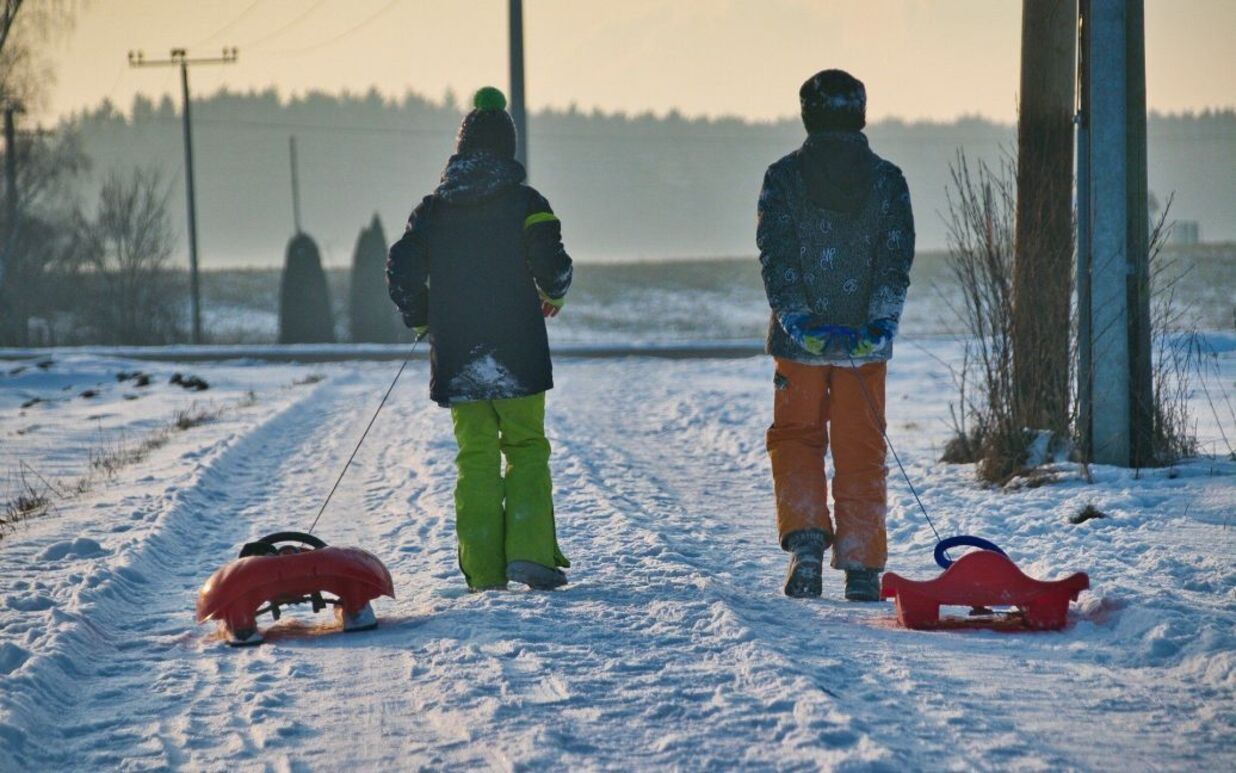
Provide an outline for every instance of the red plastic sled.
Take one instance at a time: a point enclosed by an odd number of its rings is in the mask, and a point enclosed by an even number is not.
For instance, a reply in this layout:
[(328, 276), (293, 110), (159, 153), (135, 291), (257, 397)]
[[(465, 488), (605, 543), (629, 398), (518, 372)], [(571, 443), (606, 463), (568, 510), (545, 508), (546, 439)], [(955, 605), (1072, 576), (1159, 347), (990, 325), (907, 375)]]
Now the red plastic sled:
[[(280, 532), (245, 545), (238, 558), (215, 572), (199, 590), (196, 609), (197, 623), (213, 620), (221, 621), (233, 646), (259, 644), (263, 639), (256, 626), (256, 617), (268, 611), (279, 620), (281, 605), (311, 603), (315, 612), (333, 604), (345, 632), (374, 628), (378, 623), (369, 602), (380, 596), (395, 597), (391, 575), (380, 560), (362, 549), (349, 547), (329, 547), (317, 537), (295, 532)], [(334, 598), (324, 597), (323, 593), (333, 594)]]
[[(1066, 625), (1069, 602), (1077, 599), (1081, 591), (1090, 588), (1088, 575), (1080, 572), (1058, 581), (1041, 581), (1024, 575), (1013, 562), (1002, 554), (991, 550), (977, 550), (960, 557), (936, 579), (924, 581), (909, 580), (891, 572), (883, 576), (881, 597), (895, 599), (898, 623), (912, 629), (967, 628), (992, 628), (1006, 630), (1060, 630)], [(939, 613), (941, 606), (970, 606), (974, 611), (971, 618), (941, 618)], [(1017, 611), (1009, 615), (998, 615), (989, 608), (1015, 606)]]

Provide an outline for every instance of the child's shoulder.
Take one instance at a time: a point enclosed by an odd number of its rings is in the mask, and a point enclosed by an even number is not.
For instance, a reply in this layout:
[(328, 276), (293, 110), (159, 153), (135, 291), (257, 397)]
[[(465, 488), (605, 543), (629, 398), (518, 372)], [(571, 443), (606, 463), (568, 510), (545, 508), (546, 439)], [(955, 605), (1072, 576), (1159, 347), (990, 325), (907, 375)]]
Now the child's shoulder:
[(535, 188), (527, 183), (521, 183), (519, 187), (524, 194), (527, 204), (527, 209), (529, 214), (539, 212), (552, 212), (548, 199)]
[(881, 180), (886, 185), (900, 182), (904, 185), (904, 175), (900, 167), (894, 163), (876, 154), (876, 170), (877, 178)]
[(800, 149), (797, 149), (779, 158), (768, 167), (768, 173), (775, 176), (798, 170), (800, 163)]
[(429, 218), (438, 197), (433, 192), (424, 196), (413, 209), (408, 220), (408, 225), (409, 229), (420, 227), (424, 227), (428, 222)]

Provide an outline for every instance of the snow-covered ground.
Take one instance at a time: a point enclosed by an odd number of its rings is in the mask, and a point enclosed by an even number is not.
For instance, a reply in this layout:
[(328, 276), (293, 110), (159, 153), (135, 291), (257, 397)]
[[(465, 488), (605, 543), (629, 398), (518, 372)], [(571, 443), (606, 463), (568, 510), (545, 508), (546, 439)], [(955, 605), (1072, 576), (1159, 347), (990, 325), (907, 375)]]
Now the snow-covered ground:
[[(0, 378), (0, 471), (12, 489), (23, 470), (65, 488), (89, 471), (91, 455), (135, 447), (162, 430), (165, 442), (0, 540), (0, 770), (150, 768), (386, 769), (415, 767), (824, 768), (1231, 769), (1236, 766), (1236, 476), (1220, 433), (1235, 436), (1221, 396), (1236, 380), (1236, 338), (1212, 338), (1221, 351), (1217, 420), (1200, 391), (1193, 403), (1207, 456), (1168, 470), (1093, 469), (1093, 484), (1067, 468), (1058, 482), (1008, 493), (978, 486), (971, 468), (937, 463), (954, 389), (941, 362), (958, 360), (955, 343), (909, 340), (897, 350), (888, 392), (892, 436), (940, 530), (994, 538), (1030, 574), (1049, 578), (1084, 569), (1093, 581), (1061, 633), (915, 632), (896, 628), (890, 605), (845, 604), (834, 576), (818, 602), (780, 596), (785, 559), (774, 540), (771, 487), (763, 441), (772, 403), (768, 359), (666, 361), (644, 358), (560, 361), (549, 410), (558, 517), (572, 582), (563, 592), (466, 594), (455, 564), (452, 518), (453, 452), (449, 415), (426, 401), (426, 363), (413, 362), (318, 530), (325, 540), (364, 547), (382, 557), (395, 577), (399, 599), (375, 602), (382, 626), (372, 633), (341, 635), (324, 630), (329, 617), (300, 610), (275, 625), (261, 648), (233, 651), (192, 618), (196, 588), (244, 542), (271, 531), (307, 526), (393, 374), (393, 363), (286, 365), (230, 363), (184, 366), (212, 386), (195, 394), (166, 383), (176, 366), (75, 353)], [(934, 577), (933, 540), (895, 468), (891, 481), (890, 568), (913, 577)], [(195, 404), (218, 416), (186, 431), (163, 431), (175, 412)], [(1068, 518), (1088, 503), (1110, 516), (1075, 525)], [(115, 381), (119, 369), (151, 374), (148, 388)]]

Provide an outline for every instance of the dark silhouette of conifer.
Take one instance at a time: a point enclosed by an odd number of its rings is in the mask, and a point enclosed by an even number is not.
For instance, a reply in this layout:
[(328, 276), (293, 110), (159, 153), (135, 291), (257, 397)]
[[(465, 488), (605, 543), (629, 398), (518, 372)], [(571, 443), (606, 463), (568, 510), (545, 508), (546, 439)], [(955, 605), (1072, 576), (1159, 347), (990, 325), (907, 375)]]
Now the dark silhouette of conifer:
[(355, 247), (351, 275), (349, 310), (351, 341), (356, 342), (391, 343), (407, 340), (406, 329), (387, 293), (385, 278), (385, 266), (387, 254), (387, 243), (380, 219), (376, 213), (370, 224), (361, 230)]
[(280, 294), (280, 343), (331, 343), (335, 341), (334, 326), (325, 274), (323, 270), (318, 247), (312, 238), (302, 232), (294, 236), (288, 244)]

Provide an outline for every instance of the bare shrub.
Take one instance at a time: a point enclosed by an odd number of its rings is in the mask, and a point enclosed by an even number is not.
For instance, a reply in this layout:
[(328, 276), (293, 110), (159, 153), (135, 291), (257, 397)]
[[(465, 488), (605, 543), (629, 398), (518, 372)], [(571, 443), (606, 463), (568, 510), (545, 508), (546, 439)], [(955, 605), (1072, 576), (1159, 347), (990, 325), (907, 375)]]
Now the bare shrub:
[(1197, 453), (1199, 448), (1196, 433), (1196, 423), (1189, 411), (1188, 402), (1194, 380), (1205, 375), (1203, 371), (1207, 344), (1192, 321), (1195, 317), (1191, 305), (1180, 301), (1176, 291), (1187, 272), (1181, 270), (1177, 259), (1164, 252), (1163, 248), (1171, 229), (1168, 218), (1175, 196), (1170, 196), (1151, 232), (1150, 257), (1152, 379), (1154, 400), (1152, 414), (1151, 455), (1155, 465), (1168, 466)]
[(185, 431), (214, 420), (220, 415), (221, 411), (217, 409), (203, 408), (193, 404), (189, 408), (178, 410), (174, 415), (172, 424), (178, 431)]
[[(956, 463), (978, 462), (978, 476), (986, 482), (1003, 483), (1023, 472), (1022, 468), (1055, 458), (1068, 437), (1054, 437), (1042, 459), (1030, 460), (1029, 450), (1038, 433), (1022, 425), (1014, 389), (1013, 368), (1014, 335), (1012, 310), (1014, 201), (1016, 170), (1008, 159), (997, 170), (982, 164), (973, 171), (962, 153), (952, 168), (952, 185), (948, 191), (949, 265), (961, 291), (962, 307), (955, 309), (968, 334), (962, 367), (952, 371), (959, 388), (959, 405), (950, 407), (955, 435), (947, 444), (941, 460)], [(1157, 466), (1166, 466), (1199, 453), (1195, 421), (1188, 404), (1195, 387), (1202, 387), (1209, 399), (1208, 381), (1217, 374), (1215, 354), (1197, 328), (1192, 307), (1182, 302), (1176, 291), (1184, 273), (1163, 248), (1171, 227), (1168, 219), (1172, 202), (1170, 197), (1153, 227), (1149, 241), (1153, 390), (1152, 459)], [(1076, 431), (1077, 391), (1074, 383), (1072, 409), (1052, 423)], [(1078, 344), (1076, 319), (1066, 319), (1071, 359), (1075, 359)], [(1222, 431), (1218, 407), (1209, 400)]]
[(167, 265), (172, 254), (173, 232), (167, 206), (169, 189), (155, 169), (138, 169), (125, 177), (115, 172), (108, 175), (100, 191), (97, 211), (93, 222), (79, 222), (84, 259), (96, 283), (90, 317), (97, 330), (97, 338), (107, 343), (144, 345), (170, 343), (179, 337), (183, 314), (182, 289)]
[[(958, 435), (947, 450), (949, 458), (977, 462), (979, 477), (988, 482), (1004, 481), (1024, 463), (1030, 435), (1018, 424), (1014, 405), (1012, 303), (1016, 169), (1009, 159), (996, 169), (982, 163), (973, 171), (962, 152), (951, 170), (952, 184), (948, 192), (948, 224), (949, 267), (961, 291), (962, 307), (956, 310), (970, 336), (966, 339), (965, 362), (958, 376), (962, 392), (962, 404), (953, 414)], [(966, 387), (973, 371), (977, 371), (976, 397), (968, 396)]]
[(10, 482), (8, 496), (0, 507), (0, 539), (15, 530), (22, 522), (47, 515), (53, 506), (53, 496), (60, 492), (43, 477), (22, 461), (17, 477)]
[[(75, 298), (64, 279), (76, 261), (74, 230), (63, 227), (77, 218), (77, 206), (73, 189), (74, 182), (89, 167), (77, 137), (70, 133), (19, 133), (16, 152), (18, 159), (16, 217), (14, 223), (6, 223), (0, 241), (0, 345), (28, 345), (28, 320), (36, 318), (47, 320), (71, 309)], [(0, 214), (8, 211), (7, 186), (0, 186)]]

